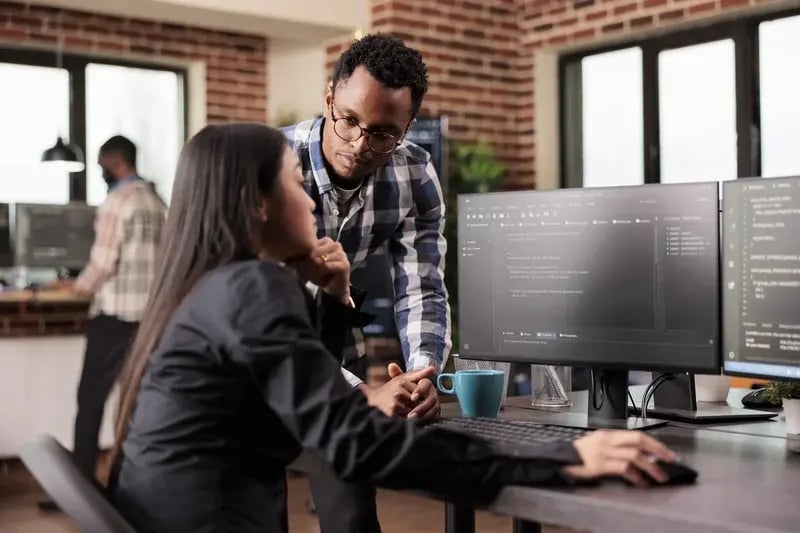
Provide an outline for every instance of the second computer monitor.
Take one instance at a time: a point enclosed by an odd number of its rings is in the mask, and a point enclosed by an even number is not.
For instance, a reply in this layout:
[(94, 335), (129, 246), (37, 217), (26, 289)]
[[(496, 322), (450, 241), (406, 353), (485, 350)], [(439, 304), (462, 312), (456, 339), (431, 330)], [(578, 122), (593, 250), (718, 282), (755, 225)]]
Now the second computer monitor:
[(88, 261), (94, 237), (93, 227), (95, 212), (95, 208), (84, 204), (52, 205), (16, 204), (15, 209), (15, 263), (19, 266), (49, 268), (62, 268), (77, 270), (85, 266)]
[(459, 303), (458, 310), (461, 357), (604, 368), (705, 372), (718, 372), (720, 366), (719, 325), (719, 204), (717, 183), (632, 186), (628, 187), (496, 193), (460, 196), (458, 217), (459, 275)]
[(786, 380), (800, 380), (800, 177), (767, 179), (742, 179), (724, 183), (723, 300), (723, 345), (724, 369), (727, 374)]

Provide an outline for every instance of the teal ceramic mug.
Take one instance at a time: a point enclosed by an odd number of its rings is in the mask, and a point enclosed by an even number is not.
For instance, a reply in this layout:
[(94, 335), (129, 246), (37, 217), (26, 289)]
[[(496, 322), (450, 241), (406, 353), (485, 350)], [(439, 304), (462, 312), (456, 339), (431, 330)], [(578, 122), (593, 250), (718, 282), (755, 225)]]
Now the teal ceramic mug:
[[(449, 373), (441, 374), (437, 377), (437, 388), (442, 392), (448, 394), (455, 394), (458, 398), (463, 415), (471, 417), (497, 417), (501, 406), (504, 384), (504, 372), (500, 370), (461, 370), (453, 374)], [(444, 384), (446, 380), (451, 380), (451, 387), (447, 388)]]

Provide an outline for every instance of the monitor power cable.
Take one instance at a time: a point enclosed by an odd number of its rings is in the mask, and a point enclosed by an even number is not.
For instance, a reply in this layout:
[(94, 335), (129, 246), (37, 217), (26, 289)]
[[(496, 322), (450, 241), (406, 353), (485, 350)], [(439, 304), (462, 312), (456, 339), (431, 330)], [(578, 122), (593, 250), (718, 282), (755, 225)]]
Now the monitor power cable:
[(647, 420), (647, 409), (652, 396), (654, 395), (656, 391), (662, 384), (675, 378), (675, 374), (661, 374), (652, 381), (645, 391), (642, 402), (641, 413), (642, 420)]

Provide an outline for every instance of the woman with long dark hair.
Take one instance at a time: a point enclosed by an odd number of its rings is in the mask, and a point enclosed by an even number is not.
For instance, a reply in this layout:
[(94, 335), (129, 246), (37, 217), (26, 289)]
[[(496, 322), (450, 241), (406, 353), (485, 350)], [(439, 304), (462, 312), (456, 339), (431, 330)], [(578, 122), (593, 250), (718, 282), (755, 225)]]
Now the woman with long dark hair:
[[(349, 293), (349, 263), (339, 244), (329, 240), (317, 241), (312, 201), (305, 193), (297, 160), (279, 131), (253, 124), (209, 125), (188, 142), (181, 154), (163, 239), (159, 271), (123, 377), (110, 489), (113, 500), (125, 516), (142, 532), (287, 531), (285, 467), (302, 451), (316, 452), (343, 480), (360, 480), (387, 487), (424, 489), (457, 500), (487, 501), (505, 484), (554, 484), (615, 474), (642, 484), (642, 470), (657, 480), (667, 479), (651, 458), (673, 460), (674, 455), (656, 441), (639, 433), (598, 431), (569, 444), (543, 447), (507, 457), (482, 441), (451, 432), (385, 416), (342, 377), (338, 361), (325, 349), (318, 332), (318, 307), (328, 318), (323, 333), (333, 343), (356, 316)], [(303, 285), (309, 279), (322, 288), (321, 300), (313, 301)], [(431, 367), (407, 378), (416, 379), (430, 375)]]

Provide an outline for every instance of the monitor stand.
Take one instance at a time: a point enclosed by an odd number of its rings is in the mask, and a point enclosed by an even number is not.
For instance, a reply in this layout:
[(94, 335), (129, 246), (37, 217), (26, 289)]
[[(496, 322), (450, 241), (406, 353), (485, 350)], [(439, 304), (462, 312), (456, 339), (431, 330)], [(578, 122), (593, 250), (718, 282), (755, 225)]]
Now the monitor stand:
[(605, 370), (593, 369), (588, 395), (587, 416), (587, 428), (633, 429), (642, 430), (652, 429), (666, 425), (665, 421), (656, 419), (655, 414), (652, 419), (645, 420), (631, 416), (628, 404), (628, 370)]
[[(648, 417), (698, 424), (722, 423), (763, 420), (775, 417), (778, 413), (733, 407), (721, 402), (697, 402), (696, 397), (694, 374), (675, 374), (674, 378), (663, 383), (656, 390), (653, 396), (653, 405), (647, 409)], [(637, 414), (641, 414), (641, 398), (635, 407), (630, 409)]]
[[(533, 408), (530, 397), (509, 398), (507, 406), (533, 410), (537, 413), (524, 419), (546, 424), (587, 429), (625, 429), (646, 430), (664, 426), (668, 423), (655, 417), (646, 420), (630, 416), (627, 402), (628, 390), (628, 372), (624, 370), (604, 370), (594, 369), (594, 379), (587, 394), (570, 394), (575, 403), (569, 411), (549, 412)], [(587, 399), (586, 407), (583, 404), (583, 398)]]

